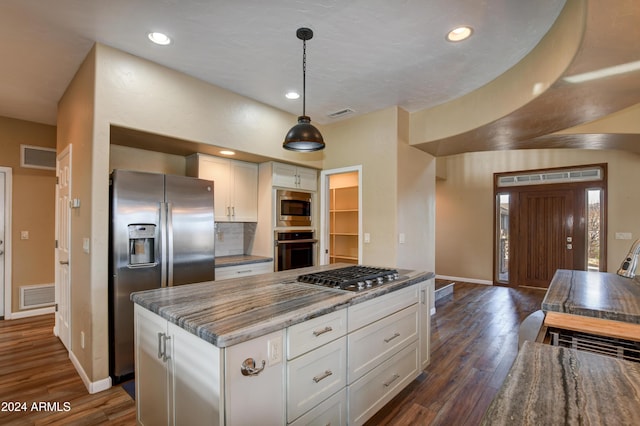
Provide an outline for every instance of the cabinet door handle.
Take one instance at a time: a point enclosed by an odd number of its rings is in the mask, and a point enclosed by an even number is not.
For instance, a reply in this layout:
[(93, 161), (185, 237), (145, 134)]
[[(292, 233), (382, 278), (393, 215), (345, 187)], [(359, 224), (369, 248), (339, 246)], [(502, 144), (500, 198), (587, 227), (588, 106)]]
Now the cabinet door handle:
[(396, 332), (393, 336), (384, 339), (384, 342), (387, 343), (391, 342), (391, 341), (400, 336), (400, 333)]
[(393, 376), (388, 382), (384, 383), (383, 384), (384, 387), (388, 387), (396, 380), (400, 377), (399, 375), (395, 374)]
[(167, 362), (171, 357), (168, 355), (167, 354), (167, 341), (171, 339), (171, 337), (165, 334), (163, 337), (163, 358), (162, 356), (163, 362)]
[(313, 335), (316, 337), (317, 337), (328, 332), (329, 332), (333, 331), (332, 327), (328, 326), (327, 325), (324, 329), (320, 330), (313, 331)]
[(313, 377), (313, 381), (316, 383), (318, 383), (324, 379), (332, 375), (333, 374), (331, 370), (326, 370), (324, 373), (318, 376)]
[(262, 362), (262, 367), (256, 368), (255, 364), (255, 360), (252, 358), (248, 358), (243, 361), (241, 367), (241, 371), (242, 375), (247, 376), (255, 376), (261, 373), (264, 369), (266, 363), (264, 359)]
[(231, 207), (232, 211), (232, 216), (235, 217), (235, 206), (233, 206)]
[(158, 337), (158, 351), (157, 356), (159, 359), (163, 359), (162, 344), (164, 333), (159, 332), (157, 333)]

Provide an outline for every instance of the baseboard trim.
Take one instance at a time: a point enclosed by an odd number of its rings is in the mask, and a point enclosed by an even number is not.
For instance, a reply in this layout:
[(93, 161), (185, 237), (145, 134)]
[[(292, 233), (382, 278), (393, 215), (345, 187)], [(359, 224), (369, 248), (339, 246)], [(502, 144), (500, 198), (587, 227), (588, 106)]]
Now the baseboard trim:
[(471, 278), (457, 277), (440, 275), (436, 275), (436, 278), (439, 279), (450, 280), (456, 282), (464, 282), (478, 284), (489, 285), (493, 286), (493, 281), (487, 280), (475, 279)]
[(5, 319), (19, 319), (29, 317), (36, 316), (53, 313), (55, 312), (55, 308), (51, 305), (50, 307), (35, 309), (13, 312), (7, 315)]
[(88, 392), (91, 394), (97, 393), (108, 389), (112, 386), (112, 382), (111, 377), (92, 382), (82, 367), (79, 361), (73, 353), (72, 351), (69, 351), (69, 357), (71, 361), (83, 382)]

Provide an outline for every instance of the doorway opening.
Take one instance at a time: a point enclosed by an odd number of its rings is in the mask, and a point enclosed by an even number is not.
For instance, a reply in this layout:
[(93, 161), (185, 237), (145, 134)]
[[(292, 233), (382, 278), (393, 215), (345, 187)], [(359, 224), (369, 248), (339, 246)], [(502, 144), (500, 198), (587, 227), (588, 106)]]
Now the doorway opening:
[(0, 320), (11, 317), (11, 285), (12, 281), (11, 276), (11, 210), (12, 188), (12, 169), (8, 167), (0, 167)]
[(494, 262), (494, 279), (496, 283), (513, 286), (544, 288), (548, 286), (557, 269), (606, 271), (606, 186), (606, 163), (567, 168), (499, 173), (494, 174), (495, 215)]
[(343, 263), (356, 264), (361, 263), (362, 255), (361, 228), (362, 228), (361, 166), (322, 171), (321, 176), (321, 216), (322, 232), (323, 238), (320, 239), (320, 264)]

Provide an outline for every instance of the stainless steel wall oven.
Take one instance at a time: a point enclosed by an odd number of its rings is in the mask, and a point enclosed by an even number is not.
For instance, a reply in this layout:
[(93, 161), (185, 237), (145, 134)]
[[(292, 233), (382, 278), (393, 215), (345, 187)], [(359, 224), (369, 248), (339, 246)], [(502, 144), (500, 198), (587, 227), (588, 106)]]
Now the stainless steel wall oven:
[(275, 231), (275, 251), (274, 255), (275, 263), (275, 270), (280, 271), (305, 267), (314, 266), (315, 262), (317, 241), (314, 237), (314, 231)]

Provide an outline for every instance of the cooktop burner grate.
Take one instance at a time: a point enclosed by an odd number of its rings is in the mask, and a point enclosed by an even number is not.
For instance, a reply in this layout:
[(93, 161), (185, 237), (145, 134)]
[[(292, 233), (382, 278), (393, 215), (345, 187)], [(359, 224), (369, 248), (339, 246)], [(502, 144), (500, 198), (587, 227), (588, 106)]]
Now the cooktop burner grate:
[(398, 271), (395, 269), (365, 266), (358, 265), (308, 274), (299, 276), (297, 281), (352, 291), (359, 291), (393, 281), (399, 278)]

